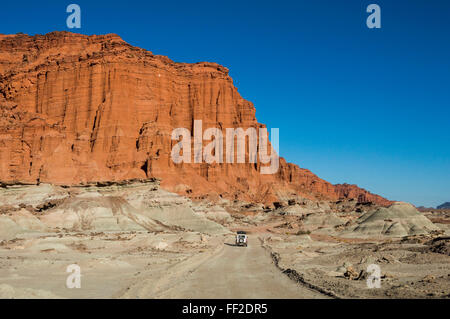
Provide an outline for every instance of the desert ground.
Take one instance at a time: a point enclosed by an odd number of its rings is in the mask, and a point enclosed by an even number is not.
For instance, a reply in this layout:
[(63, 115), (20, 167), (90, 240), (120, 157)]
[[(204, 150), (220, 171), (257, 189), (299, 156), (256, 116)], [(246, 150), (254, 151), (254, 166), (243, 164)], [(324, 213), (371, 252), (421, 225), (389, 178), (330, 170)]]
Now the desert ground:
[[(387, 208), (351, 200), (328, 202), (289, 197), (269, 208), (263, 205), (223, 199), (194, 201), (162, 189), (156, 179), (76, 186), (34, 185), (4, 185), (0, 190), (0, 298), (292, 298), (450, 298), (450, 214), (446, 211), (419, 211), (408, 203), (395, 203)], [(66, 282), (69, 275), (67, 266), (77, 264), (81, 272), (81, 288), (68, 288)], [(380, 288), (369, 288), (367, 282), (371, 274), (367, 267), (374, 264), (380, 268)], [(248, 231), (249, 247), (234, 246), (234, 233), (238, 230)]]

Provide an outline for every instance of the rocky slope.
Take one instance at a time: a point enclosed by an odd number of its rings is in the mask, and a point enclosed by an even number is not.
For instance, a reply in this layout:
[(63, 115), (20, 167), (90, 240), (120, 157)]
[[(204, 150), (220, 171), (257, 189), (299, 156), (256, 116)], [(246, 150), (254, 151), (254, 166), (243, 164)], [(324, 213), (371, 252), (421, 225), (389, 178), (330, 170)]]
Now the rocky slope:
[(450, 202), (447, 202), (441, 205), (437, 206), (437, 209), (450, 209)]
[(0, 180), (4, 183), (32, 183), (76, 184), (97, 181), (115, 181), (135, 178), (160, 177), (164, 188), (193, 197), (220, 197), (267, 203), (294, 195), (312, 199), (337, 200), (341, 198), (355, 198), (362, 202), (370, 201), (387, 206), (390, 201), (352, 185), (333, 185), (319, 178), (309, 171), (280, 159), (280, 170), (274, 175), (260, 175), (261, 164), (174, 164), (169, 154), (176, 141), (170, 140), (173, 128), (183, 127), (193, 131), (193, 120), (203, 120), (203, 127), (234, 128), (265, 127), (255, 119), (255, 109), (252, 103), (243, 99), (235, 88), (226, 68), (214, 63), (203, 62), (194, 64), (176, 63), (167, 58), (130, 45), (114, 34), (88, 36), (64, 32), (54, 32), (46, 35), (0, 35)]

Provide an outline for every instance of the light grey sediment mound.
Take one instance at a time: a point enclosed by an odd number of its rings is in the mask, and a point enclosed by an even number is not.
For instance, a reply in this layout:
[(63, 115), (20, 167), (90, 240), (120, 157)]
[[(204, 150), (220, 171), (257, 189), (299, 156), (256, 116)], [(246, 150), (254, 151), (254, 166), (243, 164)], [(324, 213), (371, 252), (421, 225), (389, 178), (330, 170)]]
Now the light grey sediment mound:
[(424, 234), (428, 234), (434, 231), (440, 230), (440, 228), (435, 225), (412, 205), (408, 203), (400, 202), (396, 202), (387, 208), (383, 207), (377, 209), (371, 212), (366, 213), (359, 218), (356, 222), (358, 224), (343, 232), (350, 237), (374, 237), (378, 236), (399, 237)]
[(292, 205), (294, 206), (281, 207), (283, 208), (278, 208), (275, 212), (279, 214), (297, 216), (302, 216), (312, 212), (312, 210), (302, 206), (298, 205)]
[(127, 201), (120, 197), (108, 196), (103, 196), (97, 193), (86, 193), (74, 198), (66, 199), (62, 204), (40, 217), (42, 222), (52, 228), (60, 228), (75, 231), (95, 230), (96, 231), (161, 231), (168, 228), (153, 220), (129, 204)]
[[(144, 215), (165, 225), (182, 229), (209, 234), (224, 234), (230, 231), (224, 227), (215, 221), (208, 219), (207, 213), (196, 213), (192, 208), (192, 203), (190, 199), (178, 195), (161, 189), (153, 190), (143, 188), (121, 195), (130, 203), (141, 211)], [(223, 214), (220, 216), (212, 214), (211, 219), (215, 218), (222, 219), (228, 217)]]
[(142, 187), (130, 190), (121, 190), (120, 196), (127, 200), (130, 204), (139, 209), (145, 209), (149, 207), (171, 207), (177, 205), (186, 206), (190, 206), (192, 202), (190, 199), (168, 191), (161, 189), (156, 190)]
[[(224, 212), (213, 212), (209, 214), (196, 214), (192, 209), (192, 204), (191, 200), (173, 193), (160, 189), (157, 183), (140, 183), (136, 182), (124, 185), (107, 185), (65, 188), (44, 184), (37, 186), (10, 186), (6, 189), (0, 189), (0, 206), (11, 207), (11, 212), (18, 220), (13, 219), (6, 208), (1, 211), (7, 214), (0, 214), (0, 239), (10, 239), (30, 228), (35, 229), (38, 223), (48, 231), (59, 229), (74, 231), (159, 231), (172, 229), (189, 230), (205, 233), (216, 234), (226, 233), (229, 231), (217, 222), (227, 223), (229, 216)], [(22, 205), (31, 206), (36, 213), (28, 216), (15, 215)]]
[(46, 226), (34, 215), (25, 209), (21, 209), (10, 214), (10, 218), (19, 226), (23, 229), (27, 230), (28, 231), (34, 231), (41, 232), (46, 230)]
[(222, 207), (215, 205), (214, 206), (208, 207), (201, 209), (194, 209), (195, 213), (196, 213), (200, 216), (206, 217), (206, 218), (210, 220), (218, 223), (222, 225), (226, 225), (232, 222), (234, 220), (233, 219), (229, 213)]
[(48, 184), (42, 184), (38, 185), (13, 185), (6, 188), (0, 188), (0, 201), (1, 205), (12, 205), (10, 206), (28, 205), (35, 207), (46, 203), (53, 200), (61, 200), (68, 197), (69, 195), (67, 191), (60, 187)]
[(336, 226), (341, 225), (346, 223), (346, 219), (336, 216), (332, 213), (314, 213), (306, 215), (302, 221), (305, 229), (313, 231), (319, 228), (332, 228)]
[(40, 232), (45, 231), (47, 227), (37, 218), (25, 209), (20, 209), (22, 210), (11, 212), (13, 213), (0, 215), (0, 240), (9, 240), (15, 238), (20, 234), (32, 232)]
[(24, 232), (24, 230), (11, 219), (7, 216), (3, 215), (4, 216), (0, 216), (0, 240), (7, 240), (15, 238), (17, 234)]
[(217, 223), (208, 219), (193, 211), (190, 207), (183, 205), (174, 205), (172, 206), (150, 207), (142, 211), (150, 218), (156, 220), (166, 225), (175, 226), (185, 230), (194, 231), (209, 234), (224, 234), (229, 233), (229, 230)]
[(210, 220), (214, 221), (220, 224), (224, 225), (228, 224), (233, 221), (233, 220), (230, 214), (224, 210), (211, 210), (206, 213), (206, 218)]

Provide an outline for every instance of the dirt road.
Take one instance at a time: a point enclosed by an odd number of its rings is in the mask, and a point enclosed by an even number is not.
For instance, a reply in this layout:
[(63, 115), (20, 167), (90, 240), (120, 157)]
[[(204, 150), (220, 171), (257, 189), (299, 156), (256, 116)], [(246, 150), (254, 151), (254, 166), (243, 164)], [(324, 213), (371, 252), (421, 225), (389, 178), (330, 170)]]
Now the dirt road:
[(177, 278), (177, 283), (169, 288), (158, 292), (156, 298), (257, 298), (280, 298), (284, 299), (303, 298), (326, 298), (326, 296), (295, 283), (277, 269), (268, 252), (260, 244), (258, 238), (250, 238), (249, 247), (237, 247), (232, 245), (232, 238), (216, 254), (205, 260), (194, 269)]

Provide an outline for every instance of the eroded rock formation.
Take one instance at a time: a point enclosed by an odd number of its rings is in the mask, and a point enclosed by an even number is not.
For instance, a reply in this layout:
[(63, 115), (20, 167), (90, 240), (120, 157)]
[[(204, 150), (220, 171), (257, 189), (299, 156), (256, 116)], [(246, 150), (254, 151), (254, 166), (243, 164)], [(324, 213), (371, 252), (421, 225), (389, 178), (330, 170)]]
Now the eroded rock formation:
[(162, 179), (162, 187), (191, 197), (212, 196), (268, 203), (294, 194), (311, 199), (323, 199), (356, 198), (360, 201), (370, 201), (387, 206), (390, 202), (353, 185), (333, 185), (319, 178), (308, 170), (280, 159), (280, 170), (274, 175), (262, 175), (258, 172), (261, 164), (174, 164), (170, 156), (171, 148), (177, 141), (170, 140), (173, 128), (183, 127), (193, 131), (194, 120), (203, 120), (203, 128), (265, 127), (255, 119), (255, 109), (252, 103), (243, 99), (235, 88), (226, 68), (215, 63), (203, 62), (192, 64), (176, 63), (164, 56), (157, 56), (148, 51), (129, 45), (116, 35), (88, 36), (64, 32), (55, 32), (45, 35), (0, 35), (0, 181), (7, 183), (36, 183), (75, 184), (96, 181), (116, 181), (135, 178), (157, 177)]

